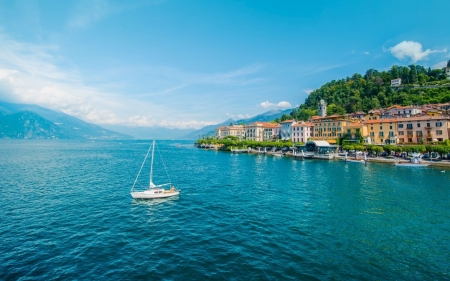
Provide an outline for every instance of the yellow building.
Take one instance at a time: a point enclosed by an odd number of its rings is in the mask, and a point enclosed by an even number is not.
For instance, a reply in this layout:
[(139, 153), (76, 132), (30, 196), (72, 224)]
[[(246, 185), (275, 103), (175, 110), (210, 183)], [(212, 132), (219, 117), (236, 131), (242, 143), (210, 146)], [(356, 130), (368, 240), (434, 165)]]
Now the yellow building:
[(381, 145), (388, 144), (398, 144), (398, 130), (397, 125), (399, 118), (383, 119), (372, 120), (366, 121), (366, 124), (371, 144), (377, 144)]
[(366, 144), (372, 144), (371, 139), (368, 132), (367, 125), (363, 123), (355, 122), (357, 123), (347, 123), (344, 127), (343, 125), (344, 134), (343, 136), (347, 142), (359, 142), (362, 140), (359, 138), (363, 137), (363, 143)]
[(340, 115), (333, 115), (329, 116), (322, 117), (316, 116), (312, 117), (310, 121), (314, 124), (314, 133), (312, 138), (311, 136), (311, 140), (324, 140), (331, 144), (335, 144), (337, 138), (343, 137), (344, 131), (343, 127), (352, 122), (345, 119)]

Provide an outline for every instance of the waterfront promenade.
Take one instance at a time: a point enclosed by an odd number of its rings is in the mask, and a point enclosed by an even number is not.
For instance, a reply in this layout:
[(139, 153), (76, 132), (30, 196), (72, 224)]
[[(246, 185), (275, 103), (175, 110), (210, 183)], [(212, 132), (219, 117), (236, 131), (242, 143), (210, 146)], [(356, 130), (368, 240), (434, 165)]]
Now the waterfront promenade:
[[(392, 165), (396, 162), (409, 160), (406, 158), (380, 156), (379, 156), (377, 157), (368, 157), (368, 162), (382, 163), (387, 164), (392, 164)], [(337, 154), (331, 154), (326, 156), (322, 155), (315, 154), (314, 156), (310, 158), (306, 157), (303, 159), (308, 160), (314, 159), (334, 161), (336, 160), (343, 161), (344, 157)], [(450, 167), (450, 160), (434, 160), (422, 159), (422, 163), (430, 164), (430, 166), (439, 167)], [(253, 149), (246, 149), (244, 153), (253, 154), (262, 154), (277, 157), (281, 156), (279, 151), (275, 152), (267, 151), (269, 152), (263, 152), (259, 150)], [(209, 150), (217, 150), (227, 153), (225, 152), (231, 153), (235, 153), (235, 151), (223, 151), (214, 146), (204, 146), (202, 147), (198, 146), (198, 148)], [(295, 155), (290, 151), (282, 154), (282, 156), (293, 159), (295, 158)], [(297, 159), (302, 158), (301, 156), (297, 155)], [(355, 158), (349, 157), (350, 160)]]

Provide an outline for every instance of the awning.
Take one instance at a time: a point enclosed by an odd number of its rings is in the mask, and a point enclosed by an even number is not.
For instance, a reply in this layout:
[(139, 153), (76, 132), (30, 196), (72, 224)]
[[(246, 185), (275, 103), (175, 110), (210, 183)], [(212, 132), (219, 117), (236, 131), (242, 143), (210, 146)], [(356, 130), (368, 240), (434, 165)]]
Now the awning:
[(336, 140), (332, 139), (326, 141), (330, 144), (336, 144)]

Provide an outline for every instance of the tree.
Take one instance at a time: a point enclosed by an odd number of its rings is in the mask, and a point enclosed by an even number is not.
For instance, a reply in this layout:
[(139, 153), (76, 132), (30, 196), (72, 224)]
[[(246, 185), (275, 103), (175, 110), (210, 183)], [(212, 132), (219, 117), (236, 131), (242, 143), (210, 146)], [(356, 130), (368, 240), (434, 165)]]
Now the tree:
[(336, 115), (334, 114), (341, 115), (345, 115), (346, 113), (345, 109), (340, 106), (333, 104), (329, 104), (327, 108), (327, 115)]

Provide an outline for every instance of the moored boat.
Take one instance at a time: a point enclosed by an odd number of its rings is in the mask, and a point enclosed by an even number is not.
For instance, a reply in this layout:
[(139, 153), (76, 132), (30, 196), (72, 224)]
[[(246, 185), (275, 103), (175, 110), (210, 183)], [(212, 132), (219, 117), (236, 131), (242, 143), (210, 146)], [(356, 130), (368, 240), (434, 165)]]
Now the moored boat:
[(426, 167), (430, 165), (426, 163), (422, 163), (421, 158), (418, 156), (414, 156), (409, 160), (411, 161), (399, 162), (394, 163), (395, 166), (400, 167)]

